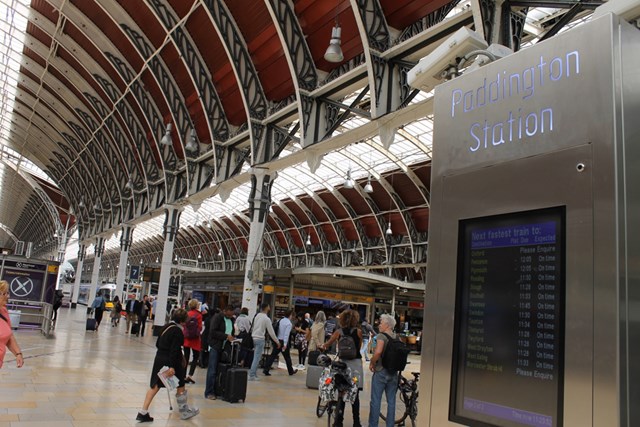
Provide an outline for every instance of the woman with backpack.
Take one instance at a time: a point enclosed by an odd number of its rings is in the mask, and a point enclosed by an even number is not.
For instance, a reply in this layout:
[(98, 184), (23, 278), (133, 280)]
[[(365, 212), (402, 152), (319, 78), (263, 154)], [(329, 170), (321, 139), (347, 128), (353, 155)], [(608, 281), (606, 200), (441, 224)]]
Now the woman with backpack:
[(119, 324), (120, 319), (122, 310), (122, 305), (120, 302), (119, 296), (116, 295), (113, 300), (113, 307), (112, 311), (110, 315), (112, 327), (117, 327)]
[(201, 335), (200, 335), (202, 328), (202, 315), (198, 309), (199, 303), (198, 299), (191, 299), (188, 304), (188, 317), (184, 327), (184, 344), (183, 344), (185, 359), (188, 364), (192, 350), (193, 352), (193, 358), (190, 365), (189, 372), (185, 379), (185, 383), (195, 384), (195, 382), (192, 378), (199, 360), (199, 356), (201, 349)]
[[(362, 331), (360, 327), (360, 317), (358, 312), (354, 310), (349, 309), (342, 312), (339, 317), (339, 324), (340, 328), (335, 331), (327, 342), (320, 346), (320, 350), (324, 351), (337, 341), (338, 347), (338, 358), (350, 368), (352, 377), (355, 377), (358, 385), (358, 391), (363, 390), (363, 381), (364, 377), (362, 361), (360, 350), (362, 343)], [(359, 391), (352, 405), (353, 419), (353, 427), (361, 427), (360, 418), (360, 408)], [(345, 404), (344, 400), (339, 400), (334, 427), (343, 427)]]
[(105, 309), (106, 303), (105, 299), (102, 294), (102, 291), (99, 291), (91, 306), (94, 311), (95, 318), (96, 322), (96, 326), (95, 330), (98, 331), (98, 329), (102, 320), (104, 311)]

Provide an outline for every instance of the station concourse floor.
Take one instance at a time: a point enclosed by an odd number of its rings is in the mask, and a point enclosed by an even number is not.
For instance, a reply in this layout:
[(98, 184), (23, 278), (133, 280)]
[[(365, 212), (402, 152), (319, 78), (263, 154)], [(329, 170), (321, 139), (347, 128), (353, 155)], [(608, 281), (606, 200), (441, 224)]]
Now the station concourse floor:
[[(148, 385), (155, 352), (156, 337), (152, 337), (150, 320), (143, 338), (125, 334), (125, 320), (121, 321), (119, 327), (112, 328), (106, 312), (99, 332), (85, 332), (86, 307), (79, 305), (77, 309), (61, 308), (56, 329), (49, 338), (37, 331), (20, 330), (14, 331), (25, 358), (25, 365), (20, 369), (16, 369), (14, 357), (8, 350), (0, 374), (0, 427), (103, 427), (137, 425), (135, 417), (142, 404)], [(156, 426), (215, 426), (243, 427), (247, 426), (274, 427), (279, 426), (312, 427), (327, 426), (326, 414), (321, 419), (314, 415), (319, 391), (305, 387), (306, 371), (301, 371), (290, 377), (281, 362), (281, 369), (273, 370), (271, 377), (266, 377), (258, 370), (260, 381), (248, 383), (247, 402), (231, 404), (221, 400), (211, 401), (203, 398), (206, 369), (197, 368), (194, 378), (197, 384), (187, 385), (190, 404), (200, 408), (200, 414), (188, 421), (180, 420), (174, 395), (172, 401), (175, 410), (170, 412), (166, 390), (160, 390), (151, 405), (150, 413), (156, 421), (143, 425)], [(364, 389), (361, 393), (361, 421), (364, 426), (368, 421), (371, 374), (366, 372)], [(347, 405), (344, 426), (352, 425), (351, 407)], [(420, 368), (419, 357), (411, 355), (411, 367)], [(297, 354), (292, 354), (293, 364), (298, 363)]]

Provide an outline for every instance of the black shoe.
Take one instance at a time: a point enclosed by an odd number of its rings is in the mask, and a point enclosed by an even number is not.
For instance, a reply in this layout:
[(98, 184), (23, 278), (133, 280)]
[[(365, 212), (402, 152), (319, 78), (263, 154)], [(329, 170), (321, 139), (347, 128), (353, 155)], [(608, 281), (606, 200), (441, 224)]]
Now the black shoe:
[(263, 371), (263, 374), (266, 376), (271, 376), (270, 372), (268, 371)]
[(296, 369), (294, 369), (293, 372), (289, 373), (289, 375), (293, 375), (297, 373), (299, 371)]
[(191, 377), (187, 377), (184, 382), (187, 383), (191, 384), (195, 384), (195, 382)]
[(150, 414), (149, 413), (145, 414), (138, 413), (136, 419), (136, 421), (141, 422), (153, 422), (154, 420), (154, 418), (150, 416)]

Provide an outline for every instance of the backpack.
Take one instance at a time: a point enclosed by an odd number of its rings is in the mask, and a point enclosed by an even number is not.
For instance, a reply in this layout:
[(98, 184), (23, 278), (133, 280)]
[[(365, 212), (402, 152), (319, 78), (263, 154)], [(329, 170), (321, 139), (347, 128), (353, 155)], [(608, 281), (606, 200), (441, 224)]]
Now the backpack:
[(338, 358), (346, 360), (356, 359), (359, 351), (356, 347), (355, 341), (351, 334), (353, 330), (350, 330), (348, 334), (345, 334), (343, 329), (340, 330), (340, 337), (338, 341)]
[(410, 351), (406, 344), (397, 338), (393, 339), (390, 335), (383, 333), (387, 337), (387, 341), (382, 358), (382, 365), (387, 371), (395, 373), (404, 370), (407, 364), (407, 360), (409, 352)]
[(185, 325), (185, 338), (190, 339), (194, 339), (199, 337), (199, 331), (197, 318), (194, 314), (194, 316), (190, 316)]

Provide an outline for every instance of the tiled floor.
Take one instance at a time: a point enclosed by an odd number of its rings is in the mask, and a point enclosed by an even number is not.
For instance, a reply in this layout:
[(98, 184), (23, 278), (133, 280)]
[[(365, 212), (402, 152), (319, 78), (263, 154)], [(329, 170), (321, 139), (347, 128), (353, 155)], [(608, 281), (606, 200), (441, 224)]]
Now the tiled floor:
[[(49, 339), (38, 332), (18, 330), (16, 335), (25, 357), (25, 366), (17, 370), (12, 354), (8, 354), (0, 374), (0, 427), (48, 427), (123, 426), (136, 424), (135, 417), (146, 393), (155, 351), (155, 338), (148, 332), (143, 339), (124, 334), (124, 322), (117, 328), (111, 328), (106, 317), (98, 333), (85, 332), (85, 307), (75, 309), (61, 309), (57, 330)], [(150, 426), (256, 426), (265, 427), (288, 426), (327, 426), (326, 415), (319, 419), (314, 415), (318, 391), (305, 388), (305, 371), (290, 377), (284, 369), (275, 370), (270, 378), (260, 376), (261, 381), (248, 383), (247, 403), (230, 404), (222, 401), (210, 401), (203, 398), (205, 370), (197, 369), (195, 376), (196, 384), (188, 386), (191, 403), (200, 408), (201, 414), (188, 421), (180, 421), (177, 411), (170, 411), (166, 392), (162, 389), (153, 402), (150, 411), (155, 420)], [(369, 375), (365, 380), (365, 390), (361, 394), (361, 415), (363, 424), (367, 422), (369, 409)], [(349, 407), (344, 425), (351, 426), (351, 412)], [(419, 361), (413, 360), (413, 366), (419, 366)]]

